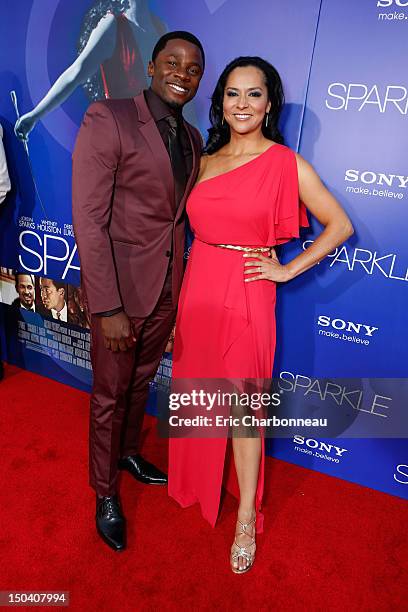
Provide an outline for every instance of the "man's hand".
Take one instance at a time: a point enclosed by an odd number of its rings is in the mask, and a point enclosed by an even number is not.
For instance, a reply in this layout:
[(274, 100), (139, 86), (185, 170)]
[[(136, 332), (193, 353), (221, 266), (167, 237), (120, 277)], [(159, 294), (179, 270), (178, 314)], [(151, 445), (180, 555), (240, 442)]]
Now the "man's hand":
[(104, 337), (104, 343), (106, 348), (115, 352), (128, 350), (134, 346), (136, 342), (136, 338), (129, 318), (123, 311), (108, 317), (100, 317), (102, 333)]

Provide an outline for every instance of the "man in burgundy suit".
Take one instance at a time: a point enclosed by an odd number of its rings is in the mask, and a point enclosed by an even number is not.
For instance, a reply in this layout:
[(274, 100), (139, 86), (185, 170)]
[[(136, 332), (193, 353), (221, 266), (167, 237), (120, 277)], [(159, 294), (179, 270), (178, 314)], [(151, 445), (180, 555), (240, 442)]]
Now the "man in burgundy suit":
[(73, 218), (81, 265), (82, 282), (91, 314), (91, 354), (94, 378), (91, 400), (90, 431), (90, 483), (97, 495), (96, 526), (101, 538), (116, 551), (126, 547), (125, 521), (118, 496), (118, 469), (125, 469), (143, 483), (166, 484), (167, 476), (140, 456), (139, 439), (150, 382), (154, 376), (175, 321), (176, 308), (184, 269), (185, 201), (197, 177), (201, 147), (201, 134), (182, 118), (182, 107), (196, 95), (204, 67), (204, 52), (201, 44), (191, 33), (179, 31), (166, 34), (156, 43), (148, 69), (152, 86), (135, 98), (99, 101), (89, 107), (79, 132), (73, 156)]

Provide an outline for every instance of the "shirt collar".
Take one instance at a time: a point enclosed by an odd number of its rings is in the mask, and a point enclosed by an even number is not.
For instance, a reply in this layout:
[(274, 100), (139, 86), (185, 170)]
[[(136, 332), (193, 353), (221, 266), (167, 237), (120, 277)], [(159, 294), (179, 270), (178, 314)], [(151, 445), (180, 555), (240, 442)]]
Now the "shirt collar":
[[(63, 308), (59, 311), (60, 317), (61, 319), (66, 320), (67, 316), (67, 305), (65, 301), (64, 304)], [(54, 318), (58, 318), (58, 311), (55, 309), (51, 309), (51, 312)]]
[(155, 122), (159, 121), (171, 115), (175, 116), (177, 118), (181, 118), (182, 114), (181, 110), (179, 111), (171, 107), (156, 94), (151, 87), (146, 90), (144, 90), (144, 94), (146, 102)]

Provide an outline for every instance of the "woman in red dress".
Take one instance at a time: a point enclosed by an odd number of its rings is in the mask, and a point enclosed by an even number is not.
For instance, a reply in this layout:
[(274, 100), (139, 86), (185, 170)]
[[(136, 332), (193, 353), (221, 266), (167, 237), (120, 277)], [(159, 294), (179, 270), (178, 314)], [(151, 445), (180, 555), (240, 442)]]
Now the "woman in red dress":
[[(173, 355), (173, 377), (175, 385), (183, 379), (271, 379), (276, 338), (274, 314), (277, 282), (286, 282), (315, 265), (353, 233), (352, 225), (343, 209), (323, 185), (313, 169), (303, 158), (284, 146), (276, 124), (284, 101), (280, 76), (269, 63), (257, 57), (241, 57), (230, 63), (221, 75), (213, 94), (210, 115), (212, 125), (198, 179), (186, 206), (195, 238), (190, 255), (180, 298)], [(230, 557), (231, 569), (237, 573), (245, 572), (252, 566), (255, 554), (255, 533), (263, 530), (263, 517), (260, 511), (264, 484), (264, 440), (262, 434), (254, 437), (231, 436), (235, 470), (224, 475), (227, 437), (222, 430), (218, 437), (175, 437), (170, 439), (169, 462), (169, 494), (185, 507), (199, 501), (204, 517), (214, 526), (218, 514), (222, 482), (239, 497), (236, 531)], [(309, 248), (284, 266), (279, 263), (273, 247), (299, 237), (299, 227), (308, 225), (305, 205), (325, 228)]]

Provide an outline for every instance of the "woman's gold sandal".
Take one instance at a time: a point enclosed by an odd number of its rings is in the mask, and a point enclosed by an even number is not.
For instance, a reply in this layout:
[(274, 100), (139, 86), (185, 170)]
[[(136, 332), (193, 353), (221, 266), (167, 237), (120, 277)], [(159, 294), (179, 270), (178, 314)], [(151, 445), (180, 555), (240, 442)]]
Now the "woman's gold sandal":
[[(240, 530), (235, 534), (234, 545), (233, 543), (234, 549), (231, 553), (230, 559), (231, 565), (232, 572), (239, 574), (247, 572), (252, 566), (254, 562), (256, 549), (255, 537), (248, 533), (247, 529), (251, 524), (255, 524), (256, 516), (247, 523), (242, 523), (238, 518), (237, 521), (240, 526)], [(251, 538), (252, 541), (248, 544), (244, 546), (238, 545), (236, 537), (243, 534)], [(247, 561), (247, 566), (239, 570), (239, 564), (238, 559), (241, 557)], [(237, 563), (238, 567), (234, 567), (235, 562)]]

